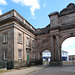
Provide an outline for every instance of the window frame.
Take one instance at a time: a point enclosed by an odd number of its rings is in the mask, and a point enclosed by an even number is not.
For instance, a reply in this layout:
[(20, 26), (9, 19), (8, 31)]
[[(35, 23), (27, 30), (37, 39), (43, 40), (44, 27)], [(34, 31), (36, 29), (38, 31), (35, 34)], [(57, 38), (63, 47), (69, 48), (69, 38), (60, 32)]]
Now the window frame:
[(8, 35), (9, 34), (5, 33), (3, 35), (3, 44), (7, 44), (8, 42)]
[(35, 59), (35, 52), (33, 52), (33, 59)]
[(20, 33), (18, 33), (18, 44), (22, 44), (22, 34)]
[(22, 49), (18, 49), (18, 59), (22, 59)]
[(7, 60), (7, 50), (4, 50), (4, 60)]
[(30, 46), (30, 40), (27, 36), (26, 45), (29, 46)]
[(35, 40), (33, 40), (32, 45), (33, 48), (35, 48)]

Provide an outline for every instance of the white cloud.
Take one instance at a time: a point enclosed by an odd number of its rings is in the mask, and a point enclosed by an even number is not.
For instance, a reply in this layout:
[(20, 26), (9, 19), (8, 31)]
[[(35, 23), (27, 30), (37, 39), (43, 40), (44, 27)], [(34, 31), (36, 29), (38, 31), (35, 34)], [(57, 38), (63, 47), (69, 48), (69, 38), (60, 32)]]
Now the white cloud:
[(2, 15), (2, 12), (0, 8), (0, 15)]
[(32, 16), (27, 19), (30, 19), (32, 18), (35, 19), (37, 18), (35, 16)]
[(6, 0), (0, 0), (0, 5), (7, 5), (7, 4)]
[(69, 38), (64, 41), (62, 45), (63, 47), (67, 48), (67, 47), (75, 45), (75, 37), (71, 37), (73, 38)]
[(30, 6), (31, 15), (34, 16), (35, 15), (34, 11), (36, 10), (34, 9), (40, 9), (40, 6), (38, 0), (11, 0), (16, 3), (20, 3), (21, 5)]
[(46, 7), (46, 4), (44, 4), (43, 7)]

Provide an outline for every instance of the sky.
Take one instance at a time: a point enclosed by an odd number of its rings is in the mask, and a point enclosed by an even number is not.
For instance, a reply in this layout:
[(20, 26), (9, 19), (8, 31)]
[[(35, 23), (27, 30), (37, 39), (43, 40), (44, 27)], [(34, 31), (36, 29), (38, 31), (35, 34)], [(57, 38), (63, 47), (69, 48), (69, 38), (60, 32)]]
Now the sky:
[(55, 0), (57, 1), (53, 0), (0, 0), (0, 15), (5, 13), (13, 9), (14, 9), (21, 15), (30, 23), (32, 23), (30, 24), (34, 26), (32, 27), (38, 28), (42, 28), (47, 26), (50, 22), (50, 20), (48, 16), (50, 13), (57, 11), (59, 12), (64, 8), (70, 3), (75, 3), (75, 0)]
[[(0, 15), (1, 15), (13, 9), (14, 9), (23, 17), (34, 27), (37, 28), (42, 28), (47, 26), (50, 22), (50, 20), (48, 16), (49, 14), (56, 11), (60, 12), (62, 9), (66, 8), (66, 6), (70, 3), (75, 3), (75, 0), (0, 0)], [(62, 45), (63, 49), (62, 47), (63, 50), (67, 50), (66, 48), (68, 48), (68, 50), (71, 54), (74, 54), (75, 52), (73, 52), (75, 50), (74, 45), (75, 47), (75, 40), (74, 42), (75, 38), (71, 38), (71, 41), (70, 42), (73, 42), (69, 44), (69, 47), (68, 44), (69, 43), (67, 40), (66, 42), (67, 44)], [(71, 48), (70, 45), (73, 45)], [(72, 50), (73, 47), (73, 51)]]

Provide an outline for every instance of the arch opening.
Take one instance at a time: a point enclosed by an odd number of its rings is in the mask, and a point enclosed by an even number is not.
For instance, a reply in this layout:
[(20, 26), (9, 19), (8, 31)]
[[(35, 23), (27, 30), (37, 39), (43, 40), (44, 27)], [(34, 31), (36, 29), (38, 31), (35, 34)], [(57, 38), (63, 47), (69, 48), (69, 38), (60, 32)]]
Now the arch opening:
[(43, 64), (44, 65), (49, 65), (51, 58), (51, 52), (48, 50), (44, 50), (42, 53), (42, 58), (43, 62), (42, 60)]
[(61, 47), (61, 53), (63, 64), (64, 65), (74, 65), (75, 61), (75, 37), (70, 37), (66, 39), (65, 39), (62, 44)]

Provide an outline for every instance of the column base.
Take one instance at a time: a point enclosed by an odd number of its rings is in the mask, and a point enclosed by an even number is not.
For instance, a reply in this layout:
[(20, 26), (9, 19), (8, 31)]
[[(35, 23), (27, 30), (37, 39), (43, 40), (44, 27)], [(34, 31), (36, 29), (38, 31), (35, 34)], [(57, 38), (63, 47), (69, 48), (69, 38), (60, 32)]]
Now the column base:
[(59, 61), (51, 61), (49, 64), (49, 66), (62, 66), (63, 65), (62, 61), (57, 62)]

